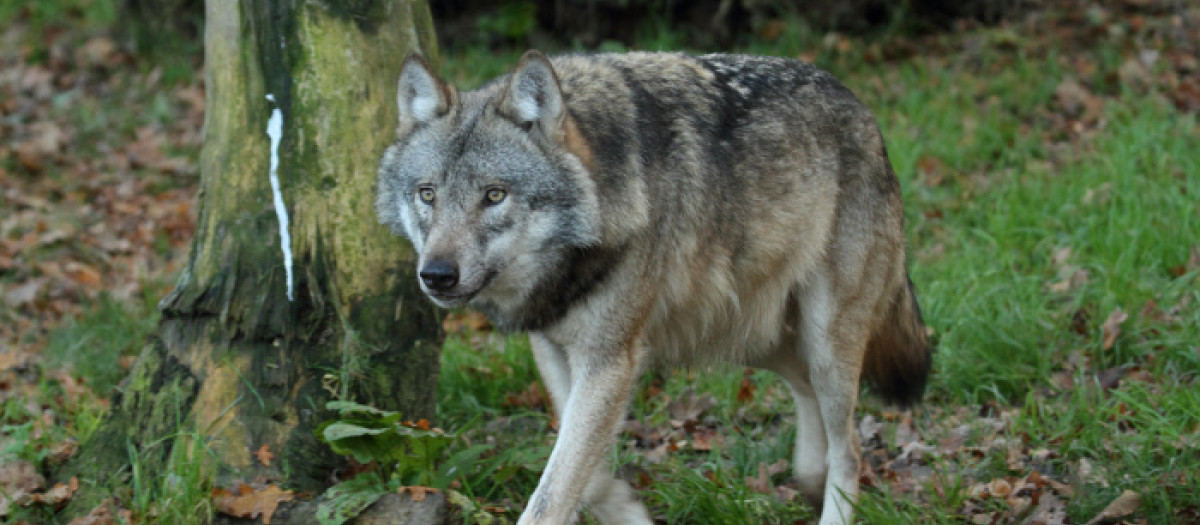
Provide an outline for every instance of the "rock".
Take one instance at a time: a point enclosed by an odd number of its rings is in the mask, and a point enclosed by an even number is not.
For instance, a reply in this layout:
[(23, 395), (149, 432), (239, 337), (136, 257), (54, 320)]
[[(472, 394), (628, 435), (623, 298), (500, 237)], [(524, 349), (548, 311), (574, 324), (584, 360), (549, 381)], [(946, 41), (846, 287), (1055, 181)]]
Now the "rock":
[(408, 494), (388, 494), (382, 497), (351, 522), (355, 525), (443, 525), (447, 518), (445, 493), (426, 493), (423, 501), (416, 501)]

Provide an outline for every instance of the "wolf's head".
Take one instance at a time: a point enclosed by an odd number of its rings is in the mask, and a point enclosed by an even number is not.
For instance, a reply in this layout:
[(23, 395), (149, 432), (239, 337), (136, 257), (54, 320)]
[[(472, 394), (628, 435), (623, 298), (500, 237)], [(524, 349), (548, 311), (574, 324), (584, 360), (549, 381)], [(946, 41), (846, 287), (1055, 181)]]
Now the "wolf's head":
[(419, 255), (418, 271), (421, 288), (438, 306), (453, 307), (472, 301), (499, 312), (520, 307), (530, 290), (563, 259), (571, 248), (592, 246), (599, 241), (598, 206), (594, 184), (587, 168), (590, 153), (569, 114), (553, 67), (542, 53), (532, 51), (524, 55), (514, 72), (471, 92), (460, 93), (440, 80), (420, 57), (412, 54), (405, 60), (399, 82), (399, 124), (397, 141), (385, 151), (379, 168), (376, 205), (380, 221), (410, 240)]

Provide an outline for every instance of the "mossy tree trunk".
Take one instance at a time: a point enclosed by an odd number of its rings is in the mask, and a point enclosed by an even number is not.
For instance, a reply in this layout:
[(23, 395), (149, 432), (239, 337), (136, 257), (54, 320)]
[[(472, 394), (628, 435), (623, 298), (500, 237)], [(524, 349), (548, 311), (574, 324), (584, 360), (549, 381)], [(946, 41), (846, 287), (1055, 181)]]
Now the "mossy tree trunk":
[[(433, 418), (440, 333), (435, 313), (416, 288), (412, 248), (376, 223), (373, 205), (377, 159), (394, 135), (396, 82), (404, 54), (418, 48), (430, 57), (435, 46), (428, 6), (424, 1), (304, 1), (234, 2), (211, 0), (206, 7), (205, 51), (208, 106), (201, 163), (200, 217), (189, 261), (174, 290), (159, 305), (163, 318), (122, 387), (114, 394), (111, 412), (57, 478), (79, 477), (88, 496), (78, 497), (66, 514), (83, 510), (121, 482), (135, 453), (144, 471), (159, 475), (179, 432), (203, 434), (226, 479), (268, 479), (297, 490), (318, 491), (327, 485), (338, 462), (313, 432), (328, 414), (323, 408), (328, 399), (344, 398), (402, 412), (412, 418)], [(276, 109), (282, 122), (278, 156), (278, 191), (271, 184), (272, 143), (266, 129)], [(253, 453), (263, 447), (274, 455), (269, 466)], [(285, 230), (276, 207), (280, 197), (289, 220)], [(290, 274), (281, 240), (290, 235)]]

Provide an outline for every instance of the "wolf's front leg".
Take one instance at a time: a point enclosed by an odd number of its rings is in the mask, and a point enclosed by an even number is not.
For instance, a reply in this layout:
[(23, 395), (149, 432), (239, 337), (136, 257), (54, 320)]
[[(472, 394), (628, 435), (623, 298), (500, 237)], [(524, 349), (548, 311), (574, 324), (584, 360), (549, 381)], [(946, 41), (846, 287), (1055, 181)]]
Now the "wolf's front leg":
[[(612, 476), (602, 462), (595, 470), (584, 492), (584, 503), (588, 506), (588, 510), (605, 525), (650, 525), (654, 524), (645, 508), (637, 499), (629, 484)], [(571, 391), (571, 379), (570, 368), (565, 352), (557, 345), (538, 333), (531, 333), (530, 338), (533, 354), (543, 381), (550, 394), (555, 415), (562, 419), (564, 410), (568, 404)]]
[(570, 387), (565, 406), (561, 409), (560, 432), (544, 472), (517, 525), (560, 525), (569, 523), (582, 501), (586, 490), (600, 469), (607, 452), (614, 444), (618, 426), (625, 412), (637, 369), (637, 351), (632, 348), (606, 348), (572, 352), (569, 358)]

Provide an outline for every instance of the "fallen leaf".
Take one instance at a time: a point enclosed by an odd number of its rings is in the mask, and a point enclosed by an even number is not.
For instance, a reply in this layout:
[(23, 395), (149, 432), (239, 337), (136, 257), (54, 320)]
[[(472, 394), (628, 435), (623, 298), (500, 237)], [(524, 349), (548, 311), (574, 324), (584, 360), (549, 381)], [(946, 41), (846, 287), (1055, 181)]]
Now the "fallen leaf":
[(917, 159), (917, 166), (921, 182), (926, 186), (931, 188), (940, 186), (944, 182), (946, 173), (948, 169), (944, 162), (935, 156), (925, 155)]
[(713, 450), (714, 446), (719, 446), (723, 444), (723, 438), (715, 430), (706, 428), (701, 428), (690, 434), (692, 439), (691, 448), (697, 451), (709, 451)]
[(481, 313), (470, 309), (459, 312), (451, 312), (447, 314), (442, 323), (444, 331), (448, 334), (476, 333), (483, 332), (488, 332), (494, 330), (493, 326), (487, 318)]
[(899, 423), (897, 425), (895, 435), (894, 446), (898, 448), (902, 448), (911, 443), (920, 441), (921, 437), (912, 420), (911, 412), (905, 412)]
[(1097, 515), (1084, 525), (1097, 525), (1105, 523), (1109, 523), (1134, 513), (1140, 505), (1140, 496), (1136, 491), (1126, 490), (1114, 500)]
[(213, 490), (212, 498), (218, 512), (238, 518), (253, 519), (261, 517), (264, 524), (270, 524), (273, 515), (279, 503), (294, 500), (294, 494), (289, 490), (283, 490), (275, 485), (268, 485), (262, 488), (258, 488), (239, 482), (233, 492), (218, 488)]
[(1137, 89), (1146, 89), (1153, 83), (1150, 72), (1145, 63), (1141, 60), (1137, 58), (1128, 58), (1118, 69), (1118, 76), (1122, 83)]
[(25, 461), (19, 460), (0, 464), (0, 493), (12, 495), (19, 492), (30, 493), (40, 490), (45, 486), (45, 480), (32, 463)]
[(744, 376), (737, 392), (736, 399), (739, 403), (745, 404), (753, 400), (756, 387), (752, 379), (753, 369), (748, 369), (744, 372)]
[(1118, 387), (1122, 378), (1127, 374), (1128, 368), (1124, 366), (1118, 366), (1102, 370), (1097, 376), (1097, 382), (1103, 390), (1110, 390)]
[(694, 389), (688, 388), (669, 404), (667, 408), (671, 420), (679, 422), (681, 427), (683, 423), (690, 421), (698, 421), (700, 416), (709, 409), (717, 405), (717, 401), (713, 395), (707, 393), (701, 396), (696, 395)]
[(403, 494), (408, 491), (413, 501), (421, 502), (425, 500), (428, 494), (432, 493), (436, 494), (440, 492), (440, 490), (436, 488), (424, 486), (402, 486), (397, 489), (397, 494)]
[(1108, 317), (1102, 326), (1103, 333), (1102, 346), (1102, 350), (1107, 350), (1112, 349), (1121, 330), (1120, 325), (1126, 321), (1129, 316), (1118, 306)]
[(506, 406), (518, 408), (538, 409), (547, 405), (547, 396), (541, 384), (537, 381), (531, 381), (525, 389), (519, 392), (511, 392), (505, 395), (505, 400)]
[(74, 261), (69, 261), (63, 266), (64, 271), (72, 280), (81, 285), (91, 288), (99, 288), (103, 286), (103, 281), (100, 272), (93, 267), (85, 264)]
[(1095, 120), (1101, 112), (1103, 101), (1098, 97), (1092, 94), (1085, 86), (1073, 79), (1064, 79), (1055, 89), (1055, 96), (1059, 105), (1068, 115), (1079, 118), (1084, 121), (1090, 122)]
[(100, 36), (91, 38), (82, 46), (77, 50), (76, 55), (78, 61), (89, 66), (102, 66), (108, 63), (117, 50), (117, 45), (109, 38)]
[(35, 278), (9, 289), (4, 292), (4, 300), (10, 307), (17, 308), (33, 301), (36, 297), (42, 286), (45, 285), (48, 279), (44, 278)]
[(773, 494), (773, 487), (770, 482), (767, 463), (759, 463), (757, 475), (753, 477), (747, 476), (745, 479), (746, 486), (753, 491), (764, 494)]
[(785, 504), (794, 501), (799, 494), (799, 491), (786, 485), (781, 485), (776, 487), (775, 488), (775, 496), (778, 501)]
[(1013, 493), (1013, 487), (1006, 479), (1001, 478), (990, 481), (987, 488), (988, 493), (993, 497), (1004, 498)]
[(1065, 502), (1051, 494), (1047, 494), (1043, 493), (1038, 499), (1038, 503), (1031, 515), (1023, 522), (1023, 525), (1065, 525), (1067, 517)]
[(31, 495), (26, 505), (37, 504), (42, 504), (58, 508), (68, 503), (80, 486), (77, 477), (71, 477), (67, 484), (62, 483), (58, 483), (44, 493), (37, 493)]
[(269, 450), (269, 446), (264, 443), (261, 447), (254, 452), (254, 455), (259, 462), (264, 466), (270, 466), (271, 462), (275, 455)]
[(112, 499), (106, 499), (94, 508), (85, 516), (79, 516), (72, 520), (68, 525), (115, 525), (133, 523), (132, 514), (131, 510), (118, 508)]

